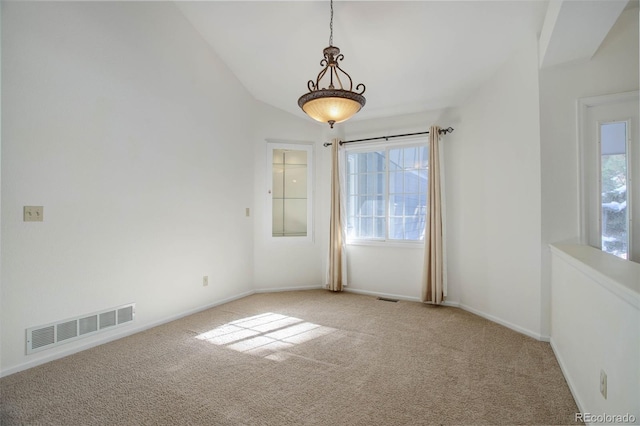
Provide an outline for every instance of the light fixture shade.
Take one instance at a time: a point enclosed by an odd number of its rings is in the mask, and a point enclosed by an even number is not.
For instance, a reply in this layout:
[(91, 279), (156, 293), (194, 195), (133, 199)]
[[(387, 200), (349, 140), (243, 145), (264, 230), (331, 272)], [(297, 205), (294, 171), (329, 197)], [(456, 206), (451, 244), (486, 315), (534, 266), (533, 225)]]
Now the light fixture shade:
[[(334, 124), (342, 122), (353, 116), (365, 105), (366, 101), (363, 95), (365, 88), (364, 84), (358, 84), (354, 92), (352, 77), (339, 66), (339, 62), (344, 58), (338, 47), (330, 45), (323, 50), (324, 58), (321, 62), (322, 69), (315, 80), (309, 80), (307, 85), (309, 92), (301, 96), (298, 100), (298, 104), (308, 116), (318, 121), (328, 123), (332, 129)], [(329, 85), (324, 86), (323, 81)], [(343, 81), (348, 84), (343, 85)]]
[(336, 89), (322, 89), (305, 94), (300, 97), (298, 103), (305, 113), (317, 121), (328, 123), (332, 126), (335, 123), (339, 123), (347, 120), (354, 115), (365, 105), (366, 101), (363, 95), (351, 91)]

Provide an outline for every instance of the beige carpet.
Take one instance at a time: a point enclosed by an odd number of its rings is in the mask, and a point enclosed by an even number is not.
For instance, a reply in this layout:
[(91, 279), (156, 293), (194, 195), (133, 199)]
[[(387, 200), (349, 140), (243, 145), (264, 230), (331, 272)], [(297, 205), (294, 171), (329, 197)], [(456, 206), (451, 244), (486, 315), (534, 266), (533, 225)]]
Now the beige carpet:
[(5, 378), (0, 380), (0, 425), (280, 425), (573, 424), (577, 408), (549, 345), (455, 308), (429, 306), (412, 302), (385, 302), (366, 296), (317, 290), (253, 295)]

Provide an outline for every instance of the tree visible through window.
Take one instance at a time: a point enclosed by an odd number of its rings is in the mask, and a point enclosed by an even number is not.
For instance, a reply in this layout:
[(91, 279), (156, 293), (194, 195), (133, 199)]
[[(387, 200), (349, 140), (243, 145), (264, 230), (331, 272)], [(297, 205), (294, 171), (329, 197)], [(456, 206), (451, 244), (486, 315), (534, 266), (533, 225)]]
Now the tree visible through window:
[(611, 123), (601, 124), (601, 242), (602, 250), (627, 260), (629, 252), (629, 225), (627, 191), (628, 178), (627, 173), (627, 135), (626, 122), (615, 122)]
[(640, 263), (640, 181), (637, 177), (640, 173), (640, 136), (638, 91), (578, 99), (578, 124), (580, 147), (580, 185), (581, 241), (591, 246), (618, 257)]
[(377, 240), (418, 241), (424, 239), (428, 170), (428, 149), (425, 141), (419, 145), (390, 146), (381, 148), (360, 149), (347, 152), (347, 176), (346, 180), (347, 206), (346, 234), (348, 240)]

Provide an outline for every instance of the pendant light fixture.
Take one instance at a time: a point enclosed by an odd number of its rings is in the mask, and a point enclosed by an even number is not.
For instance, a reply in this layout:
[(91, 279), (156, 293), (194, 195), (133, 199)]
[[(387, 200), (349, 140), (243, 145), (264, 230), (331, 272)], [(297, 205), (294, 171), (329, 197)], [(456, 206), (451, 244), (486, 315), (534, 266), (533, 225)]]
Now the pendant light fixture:
[(358, 84), (353, 92), (353, 83), (350, 75), (340, 68), (338, 62), (343, 60), (344, 56), (338, 47), (333, 46), (333, 0), (331, 0), (331, 13), (329, 46), (323, 50), (324, 58), (319, 64), (324, 67), (318, 75), (315, 81), (309, 79), (308, 84), (309, 92), (299, 97), (298, 104), (307, 115), (320, 122), (326, 122), (333, 128), (333, 124), (345, 121), (357, 113), (365, 105), (366, 100), (363, 94), (365, 90), (364, 84)]

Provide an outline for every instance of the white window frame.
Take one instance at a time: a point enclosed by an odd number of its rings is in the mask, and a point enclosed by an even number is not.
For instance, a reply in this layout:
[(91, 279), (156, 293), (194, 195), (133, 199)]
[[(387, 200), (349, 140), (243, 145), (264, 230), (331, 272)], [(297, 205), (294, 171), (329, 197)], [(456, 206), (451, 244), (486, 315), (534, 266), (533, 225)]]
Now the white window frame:
[(598, 187), (596, 196), (598, 208), (597, 211), (597, 235), (594, 236), (600, 249), (602, 250), (602, 230), (603, 226), (602, 203), (602, 192), (603, 188), (602, 181), (602, 155), (600, 154), (602, 144), (601, 131), (602, 125), (614, 123), (625, 123), (625, 129), (626, 133), (625, 138), (625, 148), (627, 191), (626, 195), (627, 205), (627, 228), (628, 232), (627, 239), (627, 247), (628, 257), (631, 257), (633, 245), (633, 223), (632, 219), (633, 215), (633, 183), (631, 178), (633, 170), (631, 159), (631, 155), (630, 134), (632, 130), (630, 118), (625, 120), (601, 121), (597, 121), (598, 131), (598, 138), (597, 143), (598, 155), (596, 155), (596, 167)]
[[(391, 141), (380, 141), (354, 144), (350, 147), (348, 143), (345, 146), (343, 162), (344, 166), (345, 185), (348, 185), (348, 160), (347, 155), (350, 153), (360, 153), (369, 152), (377, 150), (384, 150), (387, 154), (385, 158), (385, 239), (349, 238), (347, 235), (346, 244), (356, 246), (382, 246), (387, 247), (410, 248), (416, 249), (424, 247), (424, 240), (411, 240), (389, 239), (389, 190), (389, 158), (388, 151), (392, 149), (419, 147), (428, 147), (428, 137), (414, 137), (401, 140)], [(347, 187), (344, 188), (344, 200), (346, 208), (347, 196)], [(344, 226), (348, 225), (346, 216)], [(345, 235), (348, 233), (345, 228)]]
[[(630, 119), (613, 121), (597, 121), (597, 129), (590, 128), (588, 116), (589, 108), (636, 100), (640, 97), (638, 91), (620, 93), (577, 99), (577, 134), (579, 154), (580, 202), (580, 243), (601, 249), (602, 220), (601, 197), (601, 180), (600, 125), (615, 122), (626, 122), (627, 128), (627, 138), (626, 142), (627, 156), (627, 173), (628, 185), (627, 191), (628, 227), (629, 231), (628, 254), (632, 255), (634, 225), (632, 220), (633, 210), (633, 198), (634, 172), (635, 168), (632, 163), (633, 149), (629, 143), (629, 136), (634, 130)], [(598, 140), (594, 147), (588, 142), (589, 133), (598, 131)], [(595, 196), (591, 191), (587, 182), (593, 182), (595, 178), (597, 182), (597, 190)], [(591, 152), (591, 150), (597, 147), (597, 152)]]
[[(311, 142), (295, 142), (275, 140), (267, 140), (266, 149), (266, 191), (265, 189), (266, 197), (266, 238), (273, 242), (300, 243), (312, 243), (314, 240), (314, 224), (313, 220), (314, 194), (314, 173), (315, 167), (314, 144)], [(286, 149), (306, 151), (307, 155), (307, 232), (306, 236), (273, 236), (273, 198), (272, 194), (273, 176), (273, 151), (277, 149)]]

